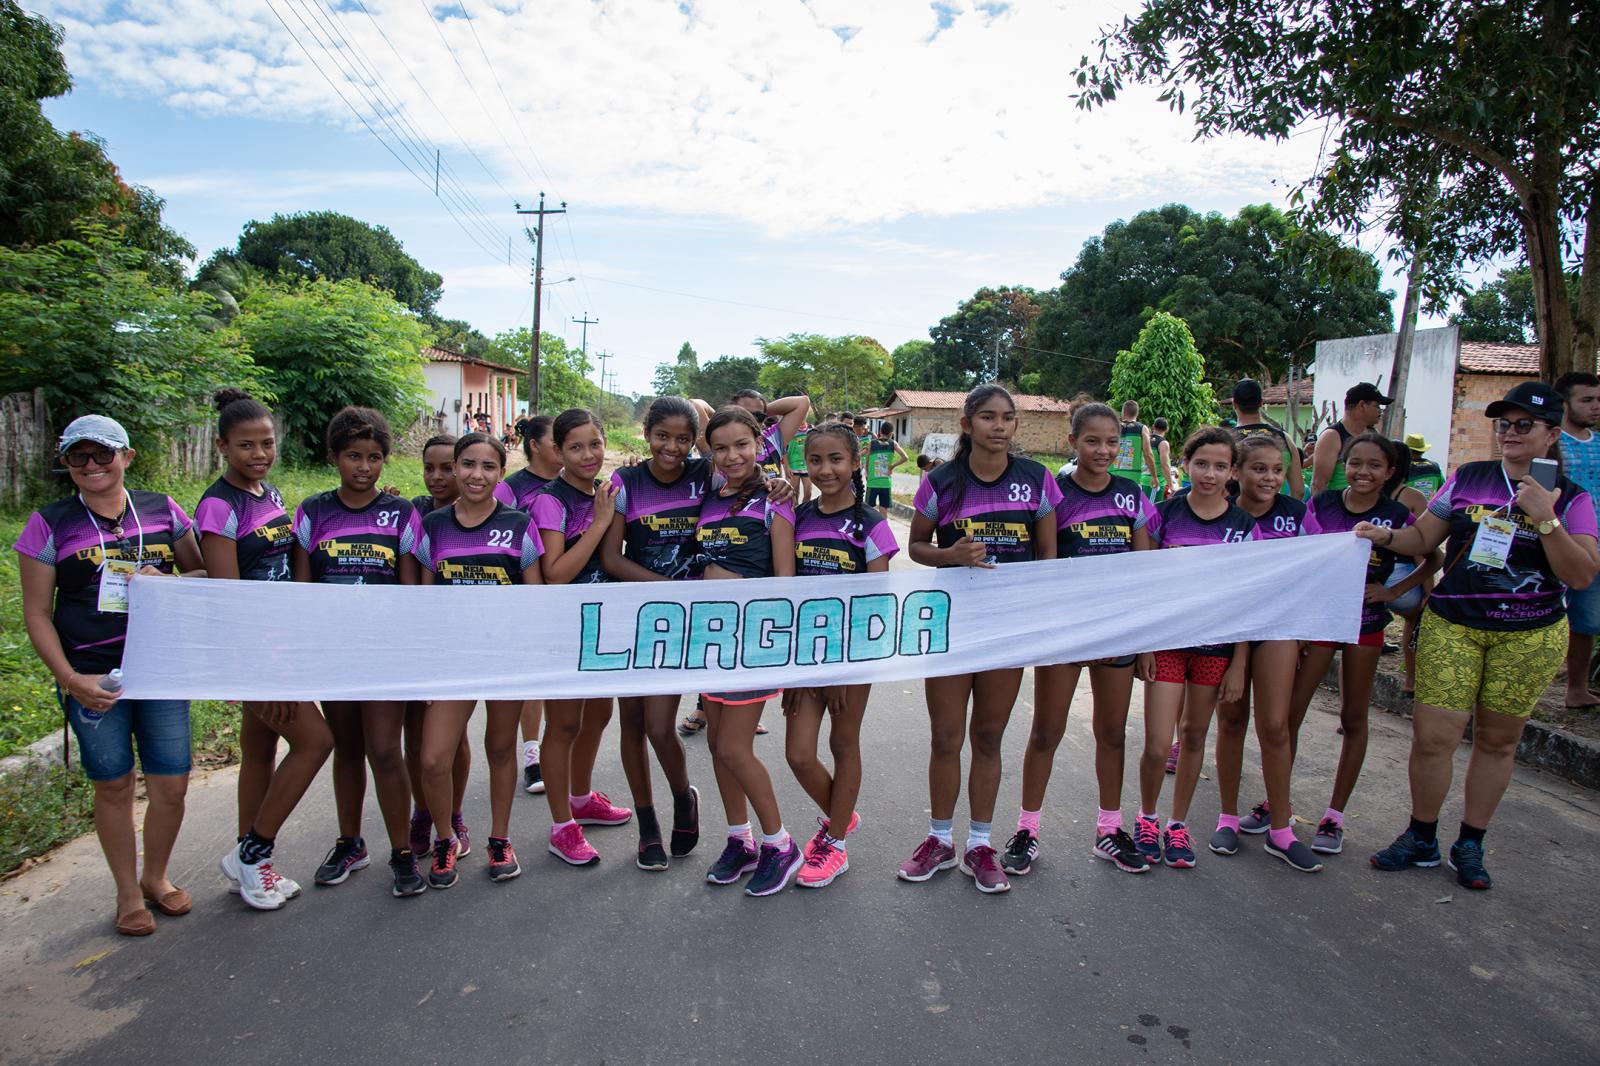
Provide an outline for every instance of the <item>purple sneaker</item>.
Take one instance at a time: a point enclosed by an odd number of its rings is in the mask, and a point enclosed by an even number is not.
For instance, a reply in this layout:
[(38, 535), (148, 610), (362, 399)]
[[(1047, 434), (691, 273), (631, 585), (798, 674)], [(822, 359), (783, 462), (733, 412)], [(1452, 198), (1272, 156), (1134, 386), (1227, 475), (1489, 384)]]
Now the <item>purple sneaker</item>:
[(463, 858), (471, 853), (471, 848), (469, 831), (461, 812), (454, 812), (451, 819), (453, 834), (458, 843), (458, 853), (457, 858)]
[(899, 867), (896, 877), (905, 881), (918, 883), (927, 881), (938, 871), (951, 869), (959, 864), (952, 844), (944, 843), (930, 834), (918, 847), (910, 858)]
[(742, 837), (728, 837), (724, 850), (707, 873), (706, 878), (708, 882), (721, 885), (734, 883), (744, 874), (757, 868), (759, 858), (753, 843)]
[(974, 878), (975, 884), (979, 891), (986, 894), (995, 894), (1007, 892), (1010, 886), (1007, 878), (998, 861), (996, 849), (985, 844), (967, 850), (960, 863), (962, 872)]
[(781, 891), (800, 866), (802, 859), (801, 849), (791, 836), (784, 847), (761, 844), (757, 869), (745, 888), (745, 894), (751, 896), (768, 896)]
[(410, 822), (410, 848), (414, 856), (425, 857), (431, 854), (433, 822), (430, 813), (420, 810), (413, 810)]

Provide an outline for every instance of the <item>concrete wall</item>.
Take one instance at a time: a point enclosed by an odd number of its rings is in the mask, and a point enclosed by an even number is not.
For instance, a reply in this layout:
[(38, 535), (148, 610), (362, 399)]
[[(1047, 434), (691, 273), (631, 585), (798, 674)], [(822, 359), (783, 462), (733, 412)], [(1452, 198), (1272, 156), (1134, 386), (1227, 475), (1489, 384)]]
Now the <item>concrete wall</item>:
[[(1417, 331), (1407, 391), (1403, 433), (1422, 433), (1431, 445), (1428, 456), (1443, 466), (1460, 465), (1449, 455), (1453, 409), (1456, 398), (1455, 372), (1459, 348), (1458, 327), (1450, 326)], [(1314, 371), (1315, 406), (1320, 409), (1325, 401), (1331, 402), (1336, 417), (1342, 415), (1345, 390), (1360, 381), (1374, 382), (1387, 393), (1397, 335), (1393, 333), (1317, 342)]]
[(455, 406), (456, 401), (461, 399), (461, 377), (459, 364), (429, 362), (424, 365), (423, 372), (430, 411), (443, 413), (444, 425), (449, 432), (460, 432), (460, 415)]

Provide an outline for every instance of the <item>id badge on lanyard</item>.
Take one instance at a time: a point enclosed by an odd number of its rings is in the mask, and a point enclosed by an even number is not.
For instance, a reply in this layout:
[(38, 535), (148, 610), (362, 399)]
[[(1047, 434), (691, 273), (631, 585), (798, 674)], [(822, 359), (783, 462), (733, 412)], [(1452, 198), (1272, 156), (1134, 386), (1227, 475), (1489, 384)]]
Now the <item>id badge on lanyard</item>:
[[(129, 494), (125, 491), (125, 513), (133, 518), (138, 534), (136, 558), (132, 560), (110, 558), (98, 520), (80, 495), (80, 502), (84, 507), (99, 539), (101, 560), (97, 609), (101, 613), (127, 614), (129, 610), (129, 581), (137, 572), (144, 556), (142, 524)], [(121, 526), (112, 531), (121, 539)]]
[(1489, 515), (1480, 520), (1468, 558), (1470, 562), (1495, 569), (1506, 569), (1510, 552), (1514, 546), (1517, 527), (1510, 514), (1515, 501), (1515, 492), (1502, 466), (1501, 472), (1506, 481), (1508, 500), (1504, 507), (1505, 517)]

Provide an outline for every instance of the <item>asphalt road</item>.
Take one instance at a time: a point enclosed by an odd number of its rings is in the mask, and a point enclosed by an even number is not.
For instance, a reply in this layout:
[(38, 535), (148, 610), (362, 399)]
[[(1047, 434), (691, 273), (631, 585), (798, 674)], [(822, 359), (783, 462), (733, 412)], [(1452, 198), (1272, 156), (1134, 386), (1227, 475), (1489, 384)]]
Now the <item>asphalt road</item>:
[[(692, 1062), (825, 1060), (908, 1063), (993, 1055), (1016, 1061), (1365, 1063), (1413, 1059), (1524, 1064), (1598, 1062), (1594, 855), (1600, 848), (1600, 797), (1521, 768), (1488, 837), (1493, 892), (1459, 890), (1447, 869), (1380, 875), (1365, 860), (1405, 825), (1407, 723), (1379, 711), (1343, 854), (1318, 875), (1296, 874), (1251, 843), (1232, 859), (1202, 851), (1197, 869), (1125, 876), (1089, 854), (1095, 809), (1086, 691), (1077, 701), (1044, 814), (1044, 857), (1005, 896), (983, 897), (956, 871), (919, 886), (897, 882), (892, 871), (925, 834), (927, 733), (920, 686), (894, 684), (875, 690), (864, 741), (863, 825), (851, 842), (852, 869), (831, 887), (756, 900), (702, 880), (720, 844), (720, 816), (703, 737), (689, 740), (691, 770), (705, 798), (701, 850), (661, 875), (632, 866), (633, 828), (594, 830), (602, 864), (570, 869), (540, 848), (550, 820), (543, 798), (519, 793), (513, 827), (525, 873), (505, 885), (487, 881), (480, 842), (454, 890), (395, 901), (381, 859), (337, 889), (312, 888), (310, 875), (335, 834), (326, 773), (279, 838), (278, 865), (308, 887), (283, 912), (254, 913), (226, 891), (215, 860), (233, 841), (233, 773), (196, 779), (172, 877), (196, 895), (196, 910), (137, 942), (111, 934), (113, 893), (92, 837), (0, 888), (0, 1061), (29, 1062)], [(1324, 696), (1306, 721), (1295, 793), (1302, 814), (1314, 819), (1326, 801), (1336, 749), (1334, 704)], [(1031, 680), (1007, 737), (997, 837), (1010, 834), (1019, 794)], [(761, 740), (790, 826), (803, 834), (815, 814), (783, 766), (781, 728)], [(465, 808), (480, 841), (487, 822), (486, 774), (479, 766)], [(1203, 840), (1218, 809), (1209, 764), (1193, 810)], [(621, 802), (627, 793), (610, 744), (596, 781)], [(1252, 741), (1244, 789), (1247, 803), (1260, 792)], [(1445, 811), (1446, 836), (1460, 816), (1458, 794)], [(370, 804), (368, 838), (383, 836)]]

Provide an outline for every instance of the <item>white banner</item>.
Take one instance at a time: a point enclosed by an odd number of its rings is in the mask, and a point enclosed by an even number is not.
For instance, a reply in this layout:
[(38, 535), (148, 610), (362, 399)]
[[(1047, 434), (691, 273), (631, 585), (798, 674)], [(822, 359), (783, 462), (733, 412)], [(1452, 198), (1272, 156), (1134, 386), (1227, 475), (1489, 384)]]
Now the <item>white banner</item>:
[(993, 569), (932, 569), (839, 577), (498, 587), (353, 586), (139, 577), (132, 580), (130, 622), (123, 665), (127, 698), (328, 699), (566, 698), (742, 690), (910, 679), (1000, 668), (1088, 660), (1162, 649), (1260, 639), (1356, 640), (1369, 548), (1351, 534), (1322, 536), (1008, 565)]

